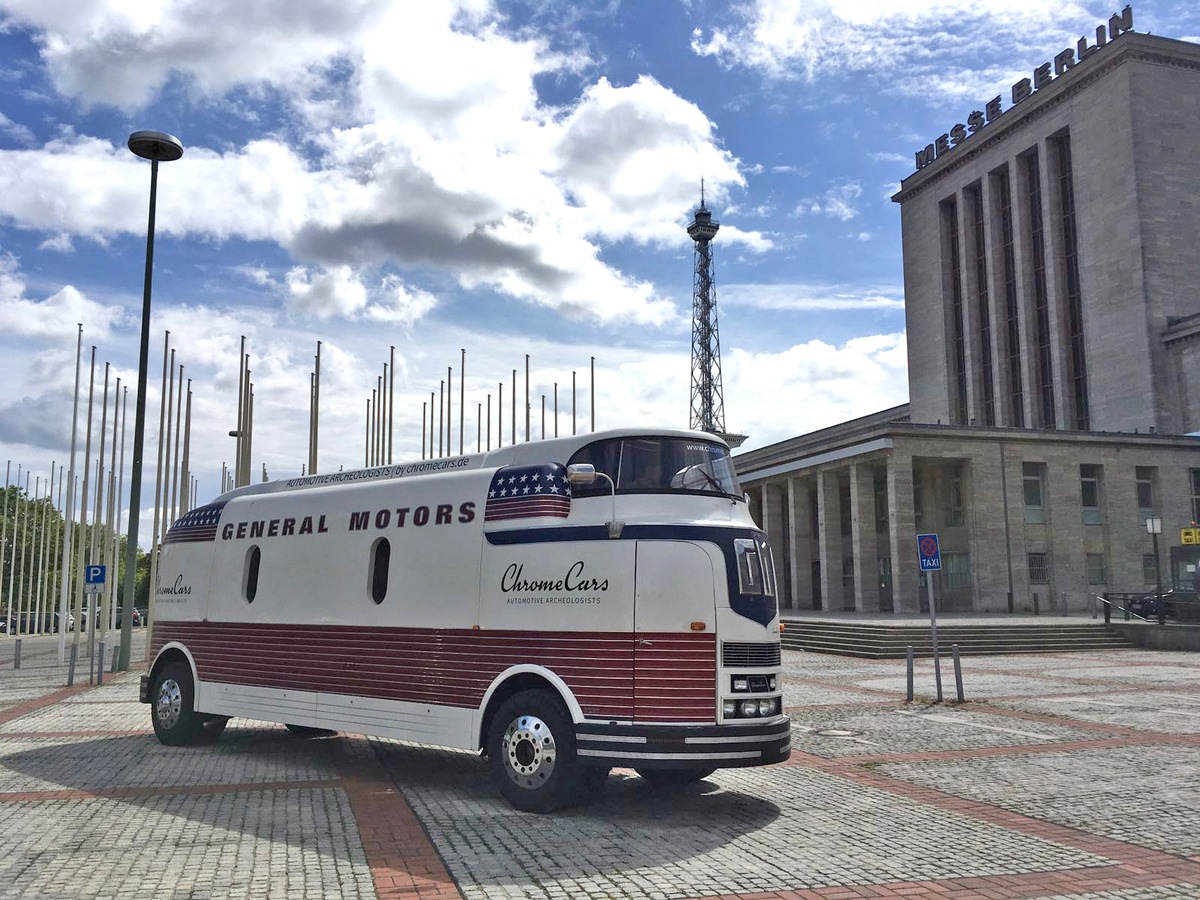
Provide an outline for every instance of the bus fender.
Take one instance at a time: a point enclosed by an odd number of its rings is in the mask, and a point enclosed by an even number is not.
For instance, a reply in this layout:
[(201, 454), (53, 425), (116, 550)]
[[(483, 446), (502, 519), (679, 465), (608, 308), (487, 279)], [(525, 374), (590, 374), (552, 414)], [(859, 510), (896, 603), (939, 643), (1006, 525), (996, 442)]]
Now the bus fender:
[(485, 714), (493, 697), (502, 686), (513, 678), (526, 674), (535, 675), (549, 683), (558, 693), (565, 704), (574, 723), (582, 723), (584, 716), (581, 707), (572, 691), (560, 677), (552, 671), (540, 665), (530, 664), (520, 664), (509, 667), (497, 675), (486, 690), (482, 701), (476, 713), (476, 721), (474, 729), (477, 744), (487, 736), (481, 733), (485, 720)]
[(177, 653), (182, 654), (186, 659), (191, 670), (193, 681), (193, 705), (198, 709), (200, 708), (201, 686), (196, 665), (193, 656), (185, 645), (177, 641), (172, 641), (165, 644), (156, 655), (153, 663), (148, 670), (148, 678), (152, 681), (155, 674), (162, 664), (164, 657), (173, 656)]

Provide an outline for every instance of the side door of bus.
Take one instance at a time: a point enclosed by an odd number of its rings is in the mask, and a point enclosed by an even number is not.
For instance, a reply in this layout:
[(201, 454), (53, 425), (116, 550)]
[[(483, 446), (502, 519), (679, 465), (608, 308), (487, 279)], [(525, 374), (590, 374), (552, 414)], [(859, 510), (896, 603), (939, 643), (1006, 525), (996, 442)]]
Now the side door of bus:
[(632, 541), (606, 540), (526, 540), (519, 531), (485, 533), (480, 585), (479, 631), (476, 639), (481, 657), (492, 666), (491, 677), (511, 666), (523, 664), (543, 667), (561, 678), (573, 694), (586, 718), (629, 721), (633, 718), (634, 584), (635, 551)]
[(639, 540), (637, 546), (635, 606), (635, 651), (634, 656), (635, 720), (641, 722), (714, 722), (716, 717), (716, 600), (713, 562), (704, 545), (690, 542)]

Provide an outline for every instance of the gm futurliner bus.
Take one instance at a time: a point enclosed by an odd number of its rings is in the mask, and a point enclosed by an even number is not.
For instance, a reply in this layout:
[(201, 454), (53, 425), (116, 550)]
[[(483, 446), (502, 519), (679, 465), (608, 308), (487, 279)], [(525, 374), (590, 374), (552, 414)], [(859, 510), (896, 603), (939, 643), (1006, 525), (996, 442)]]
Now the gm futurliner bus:
[(680, 784), (705, 778), (717, 768), (767, 765), (789, 758), (790, 719), (783, 714), (779, 623), (772, 558), (765, 534), (754, 525), (724, 442), (700, 432), (626, 429), (520, 444), (484, 453), (318, 475), (237, 488), (182, 516), (167, 533), (158, 570), (150, 667), (140, 686), (159, 741), (178, 746), (217, 738), (231, 716), (281, 723), (302, 736), (337, 730), (484, 752), (498, 790), (515, 808), (542, 812), (585, 800), (601, 788), (612, 767), (631, 767), (650, 782)]

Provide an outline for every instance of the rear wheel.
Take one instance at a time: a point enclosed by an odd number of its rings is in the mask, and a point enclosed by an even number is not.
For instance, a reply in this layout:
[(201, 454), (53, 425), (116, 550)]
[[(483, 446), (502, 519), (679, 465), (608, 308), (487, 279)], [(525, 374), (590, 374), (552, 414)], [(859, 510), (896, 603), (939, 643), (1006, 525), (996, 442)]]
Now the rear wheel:
[(151, 716), (155, 733), (160, 742), (169, 746), (185, 746), (195, 743), (202, 729), (202, 719), (193, 711), (194, 685), (189, 665), (177, 660), (164, 665), (155, 677), (151, 690)]
[(528, 690), (517, 693), (503, 702), (492, 719), (487, 742), (489, 762), (493, 779), (503, 796), (517, 809), (530, 812), (549, 812), (580, 799), (579, 771), (576, 760), (574, 726), (560, 698), (546, 691)]
[(337, 730), (316, 727), (291, 724), (286, 724), (285, 727), (291, 734), (297, 737), (306, 738), (326, 737), (338, 734)]
[(636, 769), (638, 775), (653, 785), (660, 786), (674, 786), (690, 784), (704, 779), (714, 773), (715, 769), (701, 769), (697, 770), (683, 769)]

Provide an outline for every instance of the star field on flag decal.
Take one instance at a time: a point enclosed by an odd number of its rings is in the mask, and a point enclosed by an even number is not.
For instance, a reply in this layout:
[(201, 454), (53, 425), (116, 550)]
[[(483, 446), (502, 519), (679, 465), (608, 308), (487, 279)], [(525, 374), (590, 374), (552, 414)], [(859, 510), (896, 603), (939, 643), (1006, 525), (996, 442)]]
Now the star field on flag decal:
[(557, 462), (528, 466), (504, 467), (494, 475), (488, 490), (484, 521), (542, 517), (567, 518), (570, 512), (570, 487), (564, 466)]

